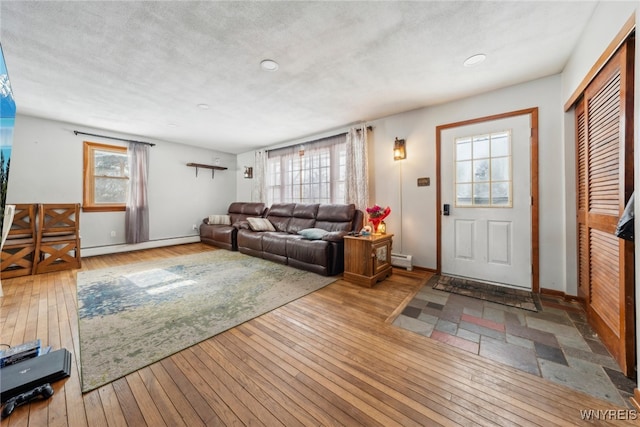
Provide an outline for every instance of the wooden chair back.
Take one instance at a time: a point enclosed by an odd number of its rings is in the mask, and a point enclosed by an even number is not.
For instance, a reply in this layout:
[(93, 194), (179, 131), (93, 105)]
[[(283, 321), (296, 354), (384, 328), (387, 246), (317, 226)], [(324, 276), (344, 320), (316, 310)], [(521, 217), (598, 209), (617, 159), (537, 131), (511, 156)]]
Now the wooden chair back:
[(15, 208), (13, 220), (10, 227), (7, 238), (8, 242), (15, 239), (36, 239), (36, 204), (14, 204)]
[(35, 274), (67, 269), (80, 268), (81, 264), (80, 257), (80, 204), (40, 204), (38, 210), (38, 219), (36, 253), (36, 263), (33, 270)]
[(39, 210), (39, 218), (38, 233), (44, 238), (61, 238), (65, 240), (73, 239), (79, 232), (79, 222), (80, 204), (41, 204)]
[(36, 248), (36, 204), (16, 204), (12, 221), (5, 240), (0, 257), (0, 275), (4, 278), (8, 278), (22, 276), (32, 274), (34, 264)]

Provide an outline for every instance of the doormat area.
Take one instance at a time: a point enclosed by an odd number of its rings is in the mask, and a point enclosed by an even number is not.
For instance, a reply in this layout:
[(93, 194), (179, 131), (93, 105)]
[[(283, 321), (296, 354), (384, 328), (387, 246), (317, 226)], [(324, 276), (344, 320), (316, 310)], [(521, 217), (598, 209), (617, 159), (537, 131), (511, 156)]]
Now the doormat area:
[(500, 286), (477, 282), (460, 278), (444, 276), (435, 276), (430, 280), (434, 283), (433, 289), (461, 295), (522, 309), (534, 312), (538, 312), (541, 308), (539, 301), (532, 292)]

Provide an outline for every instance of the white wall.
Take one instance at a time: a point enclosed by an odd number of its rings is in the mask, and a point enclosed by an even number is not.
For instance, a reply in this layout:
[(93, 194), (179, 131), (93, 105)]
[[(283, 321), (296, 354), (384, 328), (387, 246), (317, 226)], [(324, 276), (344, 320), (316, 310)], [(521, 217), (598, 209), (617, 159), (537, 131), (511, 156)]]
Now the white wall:
[[(393, 242), (397, 249), (414, 256), (415, 264), (427, 268), (436, 269), (436, 217), (439, 211), (436, 205), (435, 148), (436, 126), (533, 107), (539, 107), (540, 205), (540, 287), (565, 291), (565, 267), (564, 238), (566, 223), (563, 208), (563, 188), (557, 184), (564, 182), (563, 153), (561, 138), (560, 76), (546, 78), (446, 104), (414, 111), (374, 121), (375, 148), (371, 162), (375, 168), (374, 180), (376, 189), (375, 200), (380, 204), (400, 207), (400, 193), (402, 197), (402, 230), (398, 217), (393, 216), (388, 222), (388, 229), (399, 237)], [(395, 137), (407, 139), (407, 159), (401, 162), (394, 162), (390, 153)], [(431, 177), (431, 187), (417, 187), (418, 177)]]
[[(412, 111), (368, 122), (374, 128), (370, 141), (370, 181), (372, 190), (371, 203), (392, 207), (392, 212), (386, 221), (388, 232), (394, 233), (394, 251), (413, 255), (415, 265), (431, 269), (436, 269), (436, 217), (438, 209), (436, 205), (435, 154), (435, 127), (440, 125), (533, 107), (539, 107), (540, 202), (540, 285), (544, 288), (564, 291), (566, 287), (566, 243), (564, 238), (567, 226), (565, 214), (563, 184), (565, 177), (564, 150), (562, 142), (561, 76), (557, 75), (446, 104)], [(406, 140), (407, 160), (393, 161), (392, 150), (395, 137)], [(250, 196), (250, 186), (243, 185), (236, 196), (241, 200)], [(416, 179), (421, 177), (431, 177), (431, 186), (418, 188)], [(237, 156), (247, 162), (254, 156), (252, 152)], [(308, 141), (321, 136), (311, 136)]]
[(562, 99), (564, 104), (577, 88), (586, 75), (616, 36), (626, 22), (634, 12), (640, 13), (638, 2), (632, 1), (619, 1), (614, 2), (599, 2), (592, 16), (562, 73)]
[(259, 202), (259, 200), (253, 200), (254, 196), (253, 190), (255, 179), (244, 179), (244, 167), (253, 167), (255, 172), (255, 152), (252, 151), (247, 153), (239, 154), (236, 160), (236, 168), (238, 172), (236, 175), (237, 179), (237, 187), (236, 200), (242, 202)]
[[(156, 243), (133, 245), (124, 245), (124, 212), (82, 213), (80, 222), (82, 240), (83, 256), (114, 252), (187, 241), (198, 241), (198, 231), (191, 230), (193, 224), (199, 225), (204, 217), (214, 213), (224, 213), (236, 196), (236, 156), (195, 147), (130, 135), (115, 134), (95, 129), (22, 115), (16, 117), (7, 199), (8, 203), (82, 203), (83, 140), (119, 145), (126, 144), (113, 140), (73, 134), (73, 130), (156, 143), (150, 152), (149, 186), (148, 193), (150, 209), (150, 239)], [(217, 171), (213, 180), (209, 169), (200, 169), (196, 179), (194, 168), (185, 166), (190, 162), (212, 164), (217, 160), (230, 170)], [(116, 231), (116, 237), (111, 237), (111, 231)]]

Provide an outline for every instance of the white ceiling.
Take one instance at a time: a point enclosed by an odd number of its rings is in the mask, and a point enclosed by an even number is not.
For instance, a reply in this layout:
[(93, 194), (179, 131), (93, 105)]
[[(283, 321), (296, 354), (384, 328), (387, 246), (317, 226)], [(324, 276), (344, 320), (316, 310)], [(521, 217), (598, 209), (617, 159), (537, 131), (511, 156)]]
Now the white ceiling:
[[(561, 72), (597, 3), (592, 1), (428, 2), (218, 2), (4, 1), (0, 1), (0, 36), (18, 113), (64, 121), (104, 130), (200, 146), (231, 153), (237, 153), (479, 93)], [(487, 61), (473, 68), (462, 67), (464, 59), (477, 53), (487, 54)], [(265, 58), (275, 59), (281, 66), (276, 72), (262, 71), (258, 63)], [(196, 107), (202, 102), (211, 106), (207, 111)]]

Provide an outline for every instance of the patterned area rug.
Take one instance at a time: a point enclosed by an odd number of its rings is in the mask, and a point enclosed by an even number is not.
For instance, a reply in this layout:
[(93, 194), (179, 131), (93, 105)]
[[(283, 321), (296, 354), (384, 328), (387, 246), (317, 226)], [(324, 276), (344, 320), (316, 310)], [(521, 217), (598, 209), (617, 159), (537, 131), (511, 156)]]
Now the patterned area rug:
[(534, 297), (532, 292), (500, 286), (477, 282), (460, 278), (444, 276), (435, 276), (429, 281), (433, 283), (433, 289), (439, 290), (497, 303), (522, 309), (535, 312), (540, 311), (539, 303)]
[(322, 276), (235, 252), (223, 250), (214, 251), (162, 260), (78, 273), (77, 286), (82, 382), (82, 391), (86, 392), (117, 379), (253, 318), (263, 314), (332, 283), (336, 278)]

